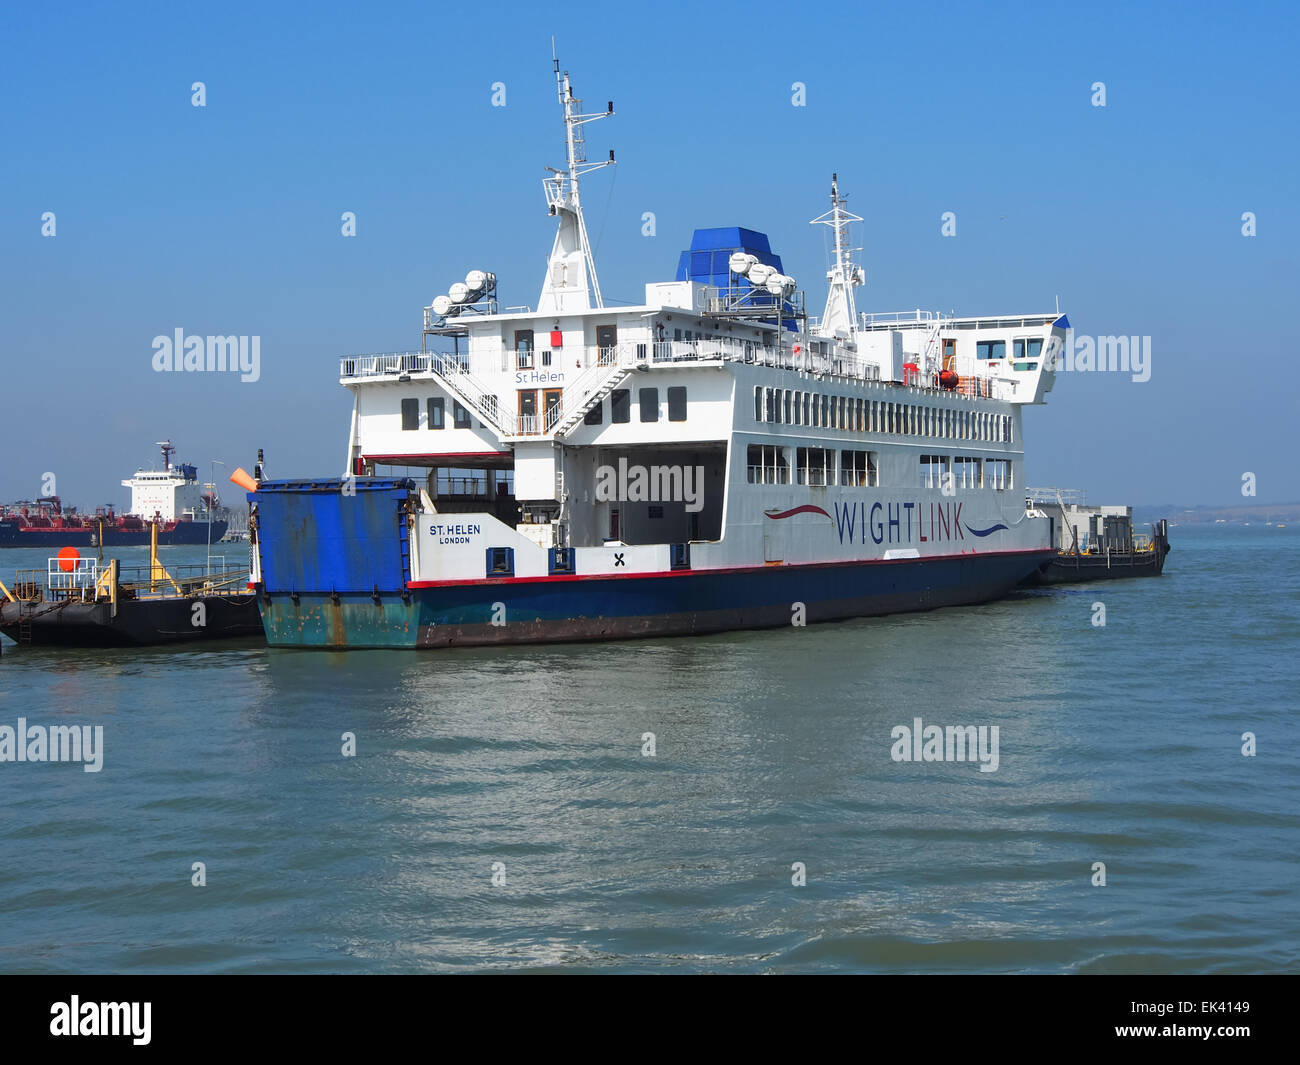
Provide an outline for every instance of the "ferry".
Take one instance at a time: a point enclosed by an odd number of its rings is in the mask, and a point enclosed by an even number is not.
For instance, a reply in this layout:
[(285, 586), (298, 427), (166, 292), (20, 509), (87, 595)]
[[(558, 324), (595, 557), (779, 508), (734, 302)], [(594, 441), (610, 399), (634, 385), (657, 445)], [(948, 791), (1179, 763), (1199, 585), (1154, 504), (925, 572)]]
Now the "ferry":
[(1060, 312), (963, 317), (924, 311), (858, 313), (855, 291), (866, 279), (851, 243), (852, 214), (833, 174), (828, 211), (811, 221), (828, 227), (834, 246), (823, 313), (809, 315), (804, 292), (760, 231), (735, 227), (696, 230), (671, 279), (649, 282), (637, 307), (605, 304), (579, 197), (582, 179), (615, 159), (587, 160), (585, 126), (614, 114), (613, 105), (587, 113), (557, 61), (554, 76), (564, 123), (566, 164), (543, 179), (547, 211), (558, 223), (535, 306), (501, 306), (495, 273), (473, 268), (424, 308), (421, 351), (341, 357), (338, 378), (353, 400), (343, 474), (321, 479), (266, 479), (260, 462), (249, 482), (251, 573), (268, 642), (274, 646), (417, 648), (680, 635), (791, 625), (980, 603), (1002, 596), (1056, 558), (1050, 519), (1025, 500), (1022, 411), (1046, 400), (1070, 322)]
[(213, 483), (199, 484), (197, 466), (182, 463), (172, 464), (171, 457), (176, 450), (170, 441), (159, 441), (163, 459), (162, 470), (138, 469), (134, 476), (120, 482), (133, 491), (128, 513), (118, 514), (110, 507), (98, 508), (94, 514), (81, 513), (72, 507), (65, 508), (57, 495), (38, 500), (15, 503), (0, 507), (0, 547), (46, 548), (146, 546), (153, 541), (160, 546), (193, 545), (219, 542), (227, 531), (229, 522), (217, 516), (219, 504)]

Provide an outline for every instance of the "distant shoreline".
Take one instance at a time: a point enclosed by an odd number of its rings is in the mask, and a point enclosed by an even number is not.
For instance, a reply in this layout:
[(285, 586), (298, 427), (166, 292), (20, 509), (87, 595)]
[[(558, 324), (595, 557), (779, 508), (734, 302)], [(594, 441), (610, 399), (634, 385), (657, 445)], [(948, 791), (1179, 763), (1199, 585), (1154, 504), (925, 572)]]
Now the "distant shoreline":
[(1221, 523), (1234, 525), (1275, 523), (1300, 524), (1300, 503), (1264, 503), (1225, 506), (1189, 505), (1142, 505), (1134, 507), (1134, 520), (1138, 523), (1166, 518), (1179, 524), (1212, 524)]

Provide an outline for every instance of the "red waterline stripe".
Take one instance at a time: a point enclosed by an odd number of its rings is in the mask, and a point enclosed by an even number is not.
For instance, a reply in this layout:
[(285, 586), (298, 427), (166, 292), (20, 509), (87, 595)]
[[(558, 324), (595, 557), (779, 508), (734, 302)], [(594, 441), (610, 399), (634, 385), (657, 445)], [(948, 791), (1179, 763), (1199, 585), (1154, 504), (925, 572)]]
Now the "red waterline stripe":
[(462, 586), (620, 579), (682, 577), (753, 572), (776, 569), (803, 569), (944, 561), (966, 558), (988, 558), (996, 556), (1032, 556), (1055, 557), (1057, 551), (1050, 549), (1019, 551), (973, 552), (914, 558), (873, 559), (812, 563), (772, 564), (704, 569), (686, 569), (663, 571), (640, 571), (628, 573), (590, 574), (561, 574), (525, 577), (480, 578), (449, 580), (408, 581), (405, 586), (410, 589)]

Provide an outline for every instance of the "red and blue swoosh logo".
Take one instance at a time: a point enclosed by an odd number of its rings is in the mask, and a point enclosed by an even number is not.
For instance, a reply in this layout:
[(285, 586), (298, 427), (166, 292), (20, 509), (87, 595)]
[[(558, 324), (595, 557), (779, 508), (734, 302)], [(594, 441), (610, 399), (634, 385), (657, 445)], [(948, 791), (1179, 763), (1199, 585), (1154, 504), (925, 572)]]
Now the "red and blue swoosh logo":
[(778, 520), (788, 518), (801, 513), (817, 513), (830, 519), (831, 515), (823, 509), (814, 505), (802, 505), (791, 509), (783, 511), (769, 511), (765, 512), (765, 516), (771, 519)]
[(972, 528), (969, 524), (963, 523), (968, 531), (973, 535), (980, 538), (986, 537), (999, 530), (1006, 530), (1009, 528), (1005, 524), (999, 523), (982, 530)]

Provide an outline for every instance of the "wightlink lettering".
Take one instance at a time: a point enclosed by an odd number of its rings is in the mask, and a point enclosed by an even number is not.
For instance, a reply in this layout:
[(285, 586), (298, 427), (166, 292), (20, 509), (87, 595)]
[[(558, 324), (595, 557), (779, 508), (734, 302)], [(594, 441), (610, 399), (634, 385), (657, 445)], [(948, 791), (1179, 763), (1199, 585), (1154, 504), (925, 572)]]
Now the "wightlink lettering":
[(878, 544), (949, 543), (966, 540), (967, 536), (961, 520), (962, 502), (944, 501), (873, 503), (861, 502), (835, 503), (835, 523), (841, 544)]

